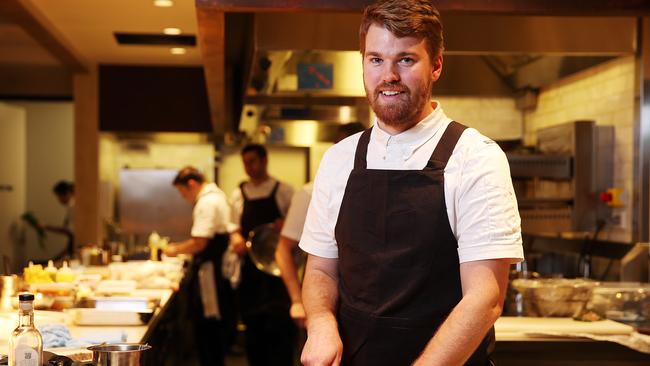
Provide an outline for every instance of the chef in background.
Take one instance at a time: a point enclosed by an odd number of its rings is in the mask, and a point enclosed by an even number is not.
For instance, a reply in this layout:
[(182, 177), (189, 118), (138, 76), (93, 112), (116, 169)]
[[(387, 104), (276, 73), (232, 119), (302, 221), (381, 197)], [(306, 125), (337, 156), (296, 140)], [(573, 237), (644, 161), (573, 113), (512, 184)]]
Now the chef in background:
[(236, 229), (230, 222), (231, 212), (225, 193), (214, 183), (208, 183), (201, 172), (193, 167), (189, 166), (180, 170), (172, 183), (185, 200), (193, 204), (191, 238), (185, 241), (169, 245), (165, 250), (166, 256), (175, 256), (179, 254), (193, 254), (192, 264), (181, 285), (181, 290), (188, 294), (191, 318), (201, 365), (205, 366), (224, 365), (224, 356), (228, 342), (229, 330), (235, 319), (232, 307), (232, 291), (228, 282), (221, 276), (221, 259), (229, 241), (228, 231)]
[[(291, 298), (291, 302), (290, 315), (298, 327), (304, 328), (305, 314), (302, 302), (301, 289), (301, 282), (293, 255), (294, 251), (298, 250), (298, 244), (301, 236), (311, 197), (313, 186), (313, 182), (309, 182), (294, 194), (283, 226), (281, 234), (275, 254), (276, 261), (280, 270), (283, 281)], [(340, 125), (337, 130), (336, 143), (348, 137), (364, 130), (364, 126), (359, 121)]]
[(52, 189), (59, 203), (65, 207), (65, 215), (61, 225), (45, 225), (41, 227), (47, 231), (67, 236), (67, 244), (65, 250), (54, 258), (55, 260), (73, 256), (75, 247), (74, 240), (74, 214), (75, 210), (74, 189), (74, 183), (62, 180), (54, 185)]
[(293, 187), (270, 176), (268, 172), (268, 155), (265, 147), (257, 144), (251, 144), (244, 147), (241, 152), (242, 160), (249, 180), (242, 183), (232, 194), (231, 201), (234, 217), (232, 221), (240, 223), (240, 229), (231, 235), (231, 243), (232, 249), (243, 258), (241, 273), (241, 283), (239, 287), (239, 306), (243, 322), (246, 326), (245, 341), (248, 362), (250, 366), (292, 365), (294, 356), (296, 329), (289, 315), (290, 300), (282, 280), (259, 270), (246, 253), (245, 239), (251, 231), (263, 224), (274, 223), (279, 231), (293, 195)]

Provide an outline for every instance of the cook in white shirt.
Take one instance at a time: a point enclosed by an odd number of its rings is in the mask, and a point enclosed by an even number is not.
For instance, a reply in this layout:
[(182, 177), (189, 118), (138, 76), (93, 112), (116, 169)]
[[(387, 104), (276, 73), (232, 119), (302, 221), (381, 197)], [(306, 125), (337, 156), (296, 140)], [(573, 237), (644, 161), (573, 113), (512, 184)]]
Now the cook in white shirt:
[(192, 263), (181, 284), (179, 292), (191, 309), (192, 321), (194, 326), (199, 356), (202, 365), (219, 365), (224, 363), (224, 351), (230, 343), (236, 323), (232, 290), (229, 283), (221, 274), (222, 257), (229, 244), (229, 232), (236, 228), (230, 221), (230, 207), (224, 192), (214, 183), (206, 182), (203, 174), (193, 167), (185, 167), (179, 171), (173, 183), (184, 199), (193, 205), (193, 222), (189, 240), (169, 245), (165, 250), (166, 256), (175, 256), (179, 254), (193, 254)]

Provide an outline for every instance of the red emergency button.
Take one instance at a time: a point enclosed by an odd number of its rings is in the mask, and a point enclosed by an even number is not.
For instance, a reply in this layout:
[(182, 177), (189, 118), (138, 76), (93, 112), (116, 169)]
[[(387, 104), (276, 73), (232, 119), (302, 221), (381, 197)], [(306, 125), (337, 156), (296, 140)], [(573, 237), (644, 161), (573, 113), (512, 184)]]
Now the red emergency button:
[(610, 202), (613, 200), (613, 196), (612, 193), (608, 192), (601, 192), (599, 196), (600, 201), (603, 202)]

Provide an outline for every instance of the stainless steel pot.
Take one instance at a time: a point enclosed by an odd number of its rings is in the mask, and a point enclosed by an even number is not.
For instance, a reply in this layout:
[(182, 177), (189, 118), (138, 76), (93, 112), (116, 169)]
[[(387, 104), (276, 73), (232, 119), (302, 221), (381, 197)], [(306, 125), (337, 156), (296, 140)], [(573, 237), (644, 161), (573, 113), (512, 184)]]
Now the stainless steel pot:
[(9, 311), (13, 310), (11, 302), (12, 298), (15, 294), (18, 287), (18, 277), (15, 275), (8, 275), (6, 276), (0, 276), (0, 311)]
[(114, 343), (112, 344), (104, 344), (88, 347), (87, 349), (93, 351), (93, 359), (92, 364), (95, 366), (140, 366), (140, 361), (141, 353), (151, 348), (152, 347), (146, 344), (130, 343)]

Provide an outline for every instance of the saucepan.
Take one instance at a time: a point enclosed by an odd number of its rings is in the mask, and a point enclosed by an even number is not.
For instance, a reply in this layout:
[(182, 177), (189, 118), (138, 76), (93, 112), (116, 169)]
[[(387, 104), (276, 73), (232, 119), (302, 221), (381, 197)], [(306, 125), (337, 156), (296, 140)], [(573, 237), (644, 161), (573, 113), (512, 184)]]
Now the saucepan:
[(0, 276), (0, 311), (8, 311), (13, 310), (11, 301), (15, 294), (17, 288), (19, 288), (18, 279), (17, 275), (6, 275), (4, 276)]
[[(269, 223), (257, 227), (250, 232), (246, 244), (247, 249), (251, 259), (258, 269), (268, 274), (279, 277), (281, 272), (275, 259), (275, 253), (280, 237), (279, 233), (273, 223)], [(306, 255), (301, 249), (296, 249), (293, 254), (295, 266), (300, 274), (304, 268), (306, 261)]]
[(97, 366), (140, 366), (140, 361), (141, 353), (152, 348), (148, 344), (130, 343), (115, 343), (109, 344), (106, 343), (86, 348), (93, 352), (93, 358), (92, 365)]

